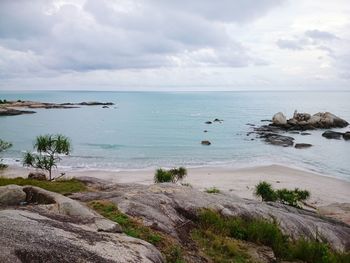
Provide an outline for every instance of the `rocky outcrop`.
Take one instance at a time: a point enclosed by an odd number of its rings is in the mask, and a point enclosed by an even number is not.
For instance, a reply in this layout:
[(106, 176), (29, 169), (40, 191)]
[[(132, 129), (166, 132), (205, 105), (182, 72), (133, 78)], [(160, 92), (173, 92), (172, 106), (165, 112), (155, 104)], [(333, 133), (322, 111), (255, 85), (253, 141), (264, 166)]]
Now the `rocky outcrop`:
[(25, 114), (32, 114), (37, 112), (34, 111), (26, 111), (14, 109), (10, 108), (2, 107), (0, 109), (0, 116), (13, 116)]
[(179, 238), (188, 227), (195, 222), (199, 212), (202, 208), (211, 208), (221, 213), (222, 215), (232, 217), (241, 217), (249, 219), (256, 218), (263, 218), (270, 221), (276, 221), (284, 233), (293, 239), (304, 238), (314, 239), (316, 236), (320, 237), (334, 248), (342, 251), (350, 249), (350, 227), (337, 221), (321, 217), (315, 213), (299, 209), (276, 203), (263, 203), (256, 201), (245, 200), (232, 195), (220, 194), (215, 195), (198, 191), (190, 187), (164, 183), (148, 186), (132, 184), (110, 185), (103, 190), (95, 192), (76, 193), (71, 197), (84, 202), (94, 200), (102, 199), (111, 201), (124, 213), (140, 219), (146, 225), (175, 237)]
[(287, 120), (285, 116), (282, 112), (279, 112), (275, 114), (272, 119), (273, 124), (278, 125), (283, 125), (287, 124)]
[(347, 132), (343, 133), (343, 139), (346, 140), (350, 140), (350, 132)]
[(284, 115), (279, 112), (273, 116), (273, 123), (271, 124), (285, 130), (303, 130), (301, 131), (308, 130), (317, 129), (342, 128), (347, 127), (349, 123), (343, 119), (329, 112), (323, 112), (325, 113), (320, 112), (315, 114), (311, 116), (310, 114), (306, 113), (299, 113), (295, 110), (293, 118), (289, 119), (284, 123)]
[(160, 252), (152, 245), (144, 241), (121, 234), (119, 225), (101, 216), (80, 203), (67, 197), (32, 186), (16, 187), (11, 186), (11, 191), (22, 191), (27, 205), (17, 206), (8, 203), (0, 208), (0, 262), (8, 263), (25, 262), (110, 262), (164, 262)]

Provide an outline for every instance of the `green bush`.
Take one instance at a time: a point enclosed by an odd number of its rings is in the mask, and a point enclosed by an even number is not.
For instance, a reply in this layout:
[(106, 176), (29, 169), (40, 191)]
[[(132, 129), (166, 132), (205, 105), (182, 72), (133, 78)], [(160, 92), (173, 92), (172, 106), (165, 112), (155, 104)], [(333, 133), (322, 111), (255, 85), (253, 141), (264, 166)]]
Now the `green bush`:
[(161, 169), (162, 168), (157, 169), (154, 177), (154, 181), (155, 183), (159, 183), (170, 182), (175, 183), (184, 179), (187, 174), (187, 170), (183, 167), (178, 167), (180, 168), (174, 168), (169, 170)]
[(211, 187), (211, 188), (206, 189), (205, 192), (210, 193), (215, 193), (213, 194), (217, 193), (220, 193), (220, 190), (219, 189), (215, 187)]
[[(0, 139), (0, 153), (5, 151), (11, 147), (12, 147), (12, 144), (8, 142), (4, 141)], [(1, 163), (2, 159), (0, 157), (0, 170), (5, 168), (8, 166), (6, 165)]]
[(275, 190), (274, 190), (270, 184), (264, 181), (255, 186), (255, 195), (261, 197), (263, 201), (277, 201), (281, 203), (300, 208), (300, 207), (299, 203), (306, 200), (310, 197), (310, 192), (306, 190), (301, 190), (297, 188), (293, 190), (285, 189), (286, 188)]

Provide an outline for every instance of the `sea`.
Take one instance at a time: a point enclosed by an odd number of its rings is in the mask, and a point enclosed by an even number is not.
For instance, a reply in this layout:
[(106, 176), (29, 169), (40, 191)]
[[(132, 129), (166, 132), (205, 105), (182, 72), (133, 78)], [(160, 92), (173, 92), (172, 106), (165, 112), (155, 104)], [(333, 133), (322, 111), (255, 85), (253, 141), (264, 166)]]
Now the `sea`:
[[(38, 113), (15, 116), (0, 117), (0, 138), (12, 143), (13, 147), (0, 155), (4, 163), (21, 166), (21, 160), (25, 151), (33, 151), (33, 144), (36, 136), (44, 134), (63, 134), (69, 137), (73, 146), (71, 155), (62, 158), (58, 168), (65, 170), (105, 170), (112, 171), (150, 169), (162, 167), (167, 168), (179, 166), (192, 167), (218, 167), (241, 168), (265, 165), (278, 164), (307, 170), (334, 177), (350, 180), (350, 141), (340, 140), (330, 140), (321, 136), (323, 130), (310, 131), (311, 135), (289, 134), (299, 143), (311, 143), (313, 147), (306, 149), (299, 149), (269, 145), (252, 135), (247, 135), (253, 128), (252, 124), (258, 126), (268, 123), (261, 120), (271, 119), (275, 112), (283, 112), (287, 117), (291, 117), (294, 111), (313, 113), (329, 111), (350, 122), (350, 92), (344, 91), (278, 91), (192, 92), (118, 92), (96, 91), (0, 91), (0, 99), (13, 100), (27, 100), (58, 103), (70, 102), (75, 103), (87, 101), (112, 102), (116, 104), (107, 108), (96, 106), (84, 106), (74, 109), (34, 109)], [(210, 140), (211, 146), (201, 145), (201, 140)], [(336, 131), (350, 131), (350, 126), (342, 129), (332, 129)], [(224, 121), (205, 124), (217, 118)]]

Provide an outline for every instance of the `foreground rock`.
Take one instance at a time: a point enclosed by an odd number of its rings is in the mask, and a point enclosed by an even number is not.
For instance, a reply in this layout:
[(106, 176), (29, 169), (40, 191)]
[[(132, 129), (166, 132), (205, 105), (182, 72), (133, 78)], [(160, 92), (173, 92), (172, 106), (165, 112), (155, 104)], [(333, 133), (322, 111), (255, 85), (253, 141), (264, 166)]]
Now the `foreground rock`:
[(159, 184), (148, 186), (132, 184), (126, 185), (107, 185), (104, 189), (99, 186), (99, 192), (76, 193), (71, 197), (84, 202), (88, 201), (104, 199), (113, 202), (123, 212), (129, 215), (140, 219), (146, 225), (180, 239), (189, 234), (189, 228), (197, 217), (199, 212), (203, 208), (210, 208), (215, 210), (226, 216), (238, 216), (246, 218), (264, 218), (270, 221), (276, 221), (280, 226), (283, 232), (293, 239), (304, 238), (314, 239), (318, 236), (322, 236), (324, 241), (329, 243), (331, 247), (342, 251), (350, 249), (350, 227), (337, 221), (321, 217), (314, 213), (275, 203), (264, 203), (246, 200), (234, 196), (221, 194), (210, 194), (198, 191), (189, 187), (181, 186), (173, 184)]
[(21, 188), (29, 205), (20, 207), (14, 206), (0, 207), (0, 262), (8, 263), (25, 262), (50, 262), (54, 263), (73, 262), (164, 262), (160, 252), (150, 244), (141, 240), (129, 237), (120, 233), (119, 225), (102, 217), (78, 202), (64, 196), (35, 187), (28, 186), (22, 187), (17, 186), (17, 190)]

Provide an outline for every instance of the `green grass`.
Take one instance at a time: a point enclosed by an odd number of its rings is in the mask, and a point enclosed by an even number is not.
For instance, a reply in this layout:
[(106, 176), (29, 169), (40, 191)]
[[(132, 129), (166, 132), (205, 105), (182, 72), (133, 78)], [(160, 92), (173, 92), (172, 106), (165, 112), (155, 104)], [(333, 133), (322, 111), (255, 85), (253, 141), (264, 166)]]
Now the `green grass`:
[(350, 253), (339, 253), (331, 250), (329, 246), (316, 240), (300, 240), (292, 242), (283, 234), (276, 223), (272, 223), (265, 220), (244, 220), (240, 218), (227, 218), (211, 210), (204, 210), (199, 214), (198, 223), (198, 228), (192, 232), (192, 236), (200, 246), (204, 247), (208, 255), (215, 262), (232, 262), (234, 258), (238, 262), (250, 262), (248, 257), (244, 254), (244, 249), (240, 249), (233, 240), (241, 240), (251, 242), (260, 245), (264, 245), (272, 248), (276, 257), (280, 260), (300, 260), (304, 262), (311, 263), (317, 262), (322, 263), (350, 262)]
[(186, 263), (183, 259), (183, 251), (180, 245), (176, 243), (173, 239), (159, 232), (154, 230), (149, 227), (144, 226), (136, 220), (120, 212), (116, 206), (112, 202), (104, 200), (97, 200), (87, 203), (90, 207), (103, 216), (117, 223), (121, 226), (124, 233), (130, 236), (144, 240), (154, 245), (162, 252), (166, 259), (168, 263)]
[(219, 189), (215, 187), (212, 187), (205, 190), (206, 193), (214, 193), (212, 194), (220, 193), (220, 190)]
[(32, 179), (28, 179), (17, 177), (19, 178), (10, 178), (0, 177), (0, 186), (3, 186), (11, 184), (21, 185), (22, 186), (27, 185), (31, 185), (39, 187), (47, 190), (65, 195), (68, 195), (75, 192), (79, 192), (84, 191), (86, 190), (86, 186), (81, 182), (76, 179), (61, 180), (53, 181), (43, 181)]

